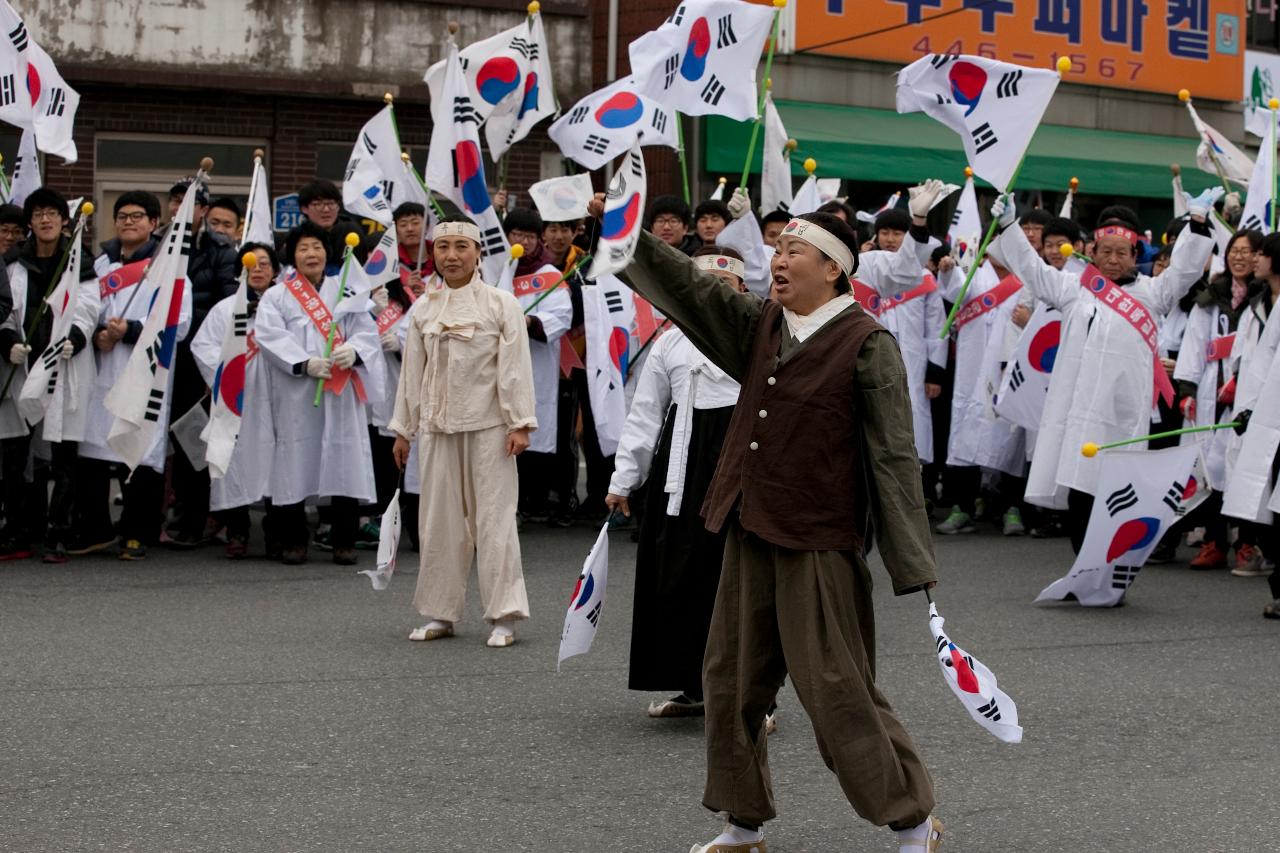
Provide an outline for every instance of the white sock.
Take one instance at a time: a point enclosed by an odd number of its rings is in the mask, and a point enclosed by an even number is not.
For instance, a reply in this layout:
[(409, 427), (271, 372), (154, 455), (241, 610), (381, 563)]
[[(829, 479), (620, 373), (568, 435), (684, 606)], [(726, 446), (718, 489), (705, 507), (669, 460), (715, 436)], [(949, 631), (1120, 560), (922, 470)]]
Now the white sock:
[(895, 831), (900, 843), (911, 842), (927, 842), (932, 828), (932, 817), (928, 816), (920, 825), (911, 829)]
[(513, 635), (513, 630), (509, 622), (502, 621), (493, 622), (493, 626), (491, 636), (497, 636), (504, 637)]
[(763, 841), (763, 832), (759, 829), (752, 831), (728, 822), (724, 832), (715, 838), (712, 844), (739, 844)]
[(451, 622), (433, 619), (424, 627), (426, 631), (446, 630), (453, 626)]

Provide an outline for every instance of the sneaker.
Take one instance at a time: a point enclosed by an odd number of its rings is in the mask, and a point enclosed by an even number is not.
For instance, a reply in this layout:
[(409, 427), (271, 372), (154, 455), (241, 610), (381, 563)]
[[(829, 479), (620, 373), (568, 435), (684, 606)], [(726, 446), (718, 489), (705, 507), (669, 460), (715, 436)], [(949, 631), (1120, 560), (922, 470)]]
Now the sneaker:
[(1263, 614), (1264, 618), (1273, 619), (1280, 619), (1280, 599), (1276, 599), (1270, 604), (1265, 606)]
[(146, 548), (139, 540), (131, 539), (123, 542), (119, 549), (118, 556), (120, 560), (127, 561), (138, 561), (145, 560), (147, 556)]
[(572, 516), (567, 513), (558, 513), (553, 515), (548, 523), (549, 527), (565, 529), (572, 527), (574, 522)]
[(226, 544), (224, 548), (224, 556), (226, 559), (237, 560), (246, 559), (248, 551), (248, 542), (247, 538), (239, 536), (229, 536)]
[(962, 511), (959, 506), (953, 506), (951, 512), (944, 521), (935, 526), (935, 532), (944, 535), (953, 535), (963, 533), (976, 533), (976, 528), (970, 515)]
[(332, 550), (330, 526), (323, 525), (318, 528), (313, 537), (313, 544), (321, 550), (328, 551)]
[(12, 561), (31, 558), (34, 553), (31, 546), (25, 543), (11, 541), (0, 544), (0, 562), (5, 561)]
[(1239, 577), (1257, 577), (1270, 575), (1272, 571), (1264, 567), (1262, 554), (1257, 547), (1249, 545), (1240, 545), (1237, 550), (1236, 564), (1231, 571), (1231, 575)]
[(88, 539), (77, 539), (67, 544), (66, 551), (67, 555), (80, 556), (106, 551), (116, 544), (116, 537), (111, 537), (100, 541), (96, 538)]
[(705, 712), (705, 706), (703, 702), (694, 700), (682, 693), (668, 700), (651, 702), (647, 709), (648, 716), (655, 718), (686, 717), (691, 716), (703, 716)]
[(1227, 554), (1218, 547), (1216, 543), (1209, 541), (1202, 545), (1198, 554), (1190, 562), (1191, 568), (1201, 570), (1224, 568), (1227, 566)]
[(68, 560), (67, 551), (64, 545), (60, 542), (56, 542), (45, 546), (42, 556), (42, 562), (48, 564), (65, 564)]
[(337, 565), (347, 566), (356, 565), (358, 561), (358, 555), (355, 548), (334, 548), (332, 551), (332, 562)]
[(357, 534), (354, 548), (362, 550), (377, 550), (381, 535), (380, 519), (373, 519), (361, 526)]
[(1024, 526), (1019, 508), (1015, 507), (1011, 507), (1003, 516), (1003, 536), (1020, 536), (1024, 535), (1026, 531)]

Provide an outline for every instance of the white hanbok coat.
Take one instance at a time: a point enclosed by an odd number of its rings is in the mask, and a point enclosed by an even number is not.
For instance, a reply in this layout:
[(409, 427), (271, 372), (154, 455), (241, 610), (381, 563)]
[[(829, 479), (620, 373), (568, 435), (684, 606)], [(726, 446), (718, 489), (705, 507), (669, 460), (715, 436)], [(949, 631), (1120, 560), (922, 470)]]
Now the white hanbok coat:
[[(120, 340), (110, 351), (102, 352), (94, 348), (97, 372), (90, 398), (86, 433), (79, 450), (81, 456), (117, 463), (124, 461), (106, 442), (115, 417), (105, 406), (106, 396), (124, 371), (135, 346)], [(154, 283), (145, 279), (102, 300), (99, 311), (98, 324), (105, 324), (108, 319), (116, 317), (145, 324), (158, 289)], [(171, 403), (174, 372), (170, 370), (168, 392), (164, 397), (158, 422), (149, 449), (139, 463), (163, 474), (167, 453)], [(183, 289), (176, 340), (184, 341), (189, 333), (192, 316), (192, 301), (190, 282)], [(111, 262), (104, 253), (95, 260), (94, 268), (100, 278), (123, 265), (118, 262)], [(172, 287), (172, 281), (163, 284)]]
[[(210, 481), (210, 510), (217, 511), (251, 505), (269, 495), (275, 439), (271, 402), (271, 369), (260, 350), (255, 355), (251, 349), (246, 363), (241, 422), (234, 449), (225, 476)], [(190, 344), (191, 353), (207, 385), (211, 387), (220, 362), (223, 337), (234, 310), (235, 295), (219, 301), (209, 312)], [(248, 320), (248, 334), (251, 341), (256, 340), (256, 313)]]
[[(66, 441), (78, 442), (84, 439), (89, 407), (89, 398), (96, 371), (91, 339), (98, 320), (99, 301), (99, 285), (95, 278), (79, 283), (72, 322), (84, 335), (87, 344), (70, 359), (61, 362), (55, 391), (49, 402), (49, 409), (39, 424), (37, 434), (44, 440), (55, 442)], [(0, 405), (0, 438), (11, 438), (25, 435), (30, 431), (27, 422), (19, 413), (16, 403), (27, 377), (26, 365), (15, 366), (9, 363), (6, 352), (0, 355), (0, 387), (9, 380), (9, 389)], [(13, 309), (0, 328), (9, 328), (24, 334), (28, 320), (25, 314), (27, 302), (28, 271), (19, 261), (8, 265), (7, 270), (13, 302)], [(8, 374), (12, 371), (14, 375), (10, 382)]]
[[(1242, 353), (1234, 410), (1252, 412), (1245, 434), (1239, 443), (1238, 455), (1230, 471), (1224, 496), (1223, 514), (1264, 524), (1272, 524), (1274, 512), (1280, 512), (1280, 492), (1271, 476), (1272, 463), (1280, 446), (1280, 322), (1272, 318), (1258, 334), (1261, 317), (1249, 317), (1253, 309), (1246, 309), (1246, 317), (1242, 318), (1236, 341)], [(1256, 343), (1243, 343), (1241, 335), (1247, 333), (1255, 338)]]
[[(357, 398), (354, 379), (339, 396), (325, 390), (320, 407), (313, 406), (317, 379), (293, 373), (294, 365), (324, 355), (325, 339), (296, 299), (283, 284), (271, 287), (260, 299), (254, 331), (262, 353), (273, 367), (270, 380), (271, 416), (276, 429), (269, 493), (275, 505), (288, 506), (316, 497), (352, 497), (365, 504), (376, 500), (366, 405)], [(355, 348), (361, 362), (353, 369), (362, 381), (371, 405), (383, 394), (383, 363), (380, 342), (370, 310), (371, 301), (366, 293), (344, 299), (335, 317), (344, 340)], [(323, 280), (318, 294), (331, 309), (339, 289), (339, 278), (331, 275)]]
[[(1233, 406), (1226, 407), (1221, 418), (1216, 417), (1219, 388), (1233, 373), (1236, 360), (1233, 355), (1217, 361), (1207, 360), (1207, 347), (1215, 338), (1229, 334), (1229, 318), (1216, 304), (1206, 307), (1197, 304), (1191, 310), (1180, 347), (1173, 379), (1197, 383), (1196, 417), (1193, 423), (1183, 419), (1183, 427), (1206, 426), (1218, 423), (1229, 423), (1233, 418)], [(1226, 483), (1226, 455), (1233, 433), (1230, 429), (1207, 433), (1182, 435), (1180, 444), (1200, 443), (1211, 488), (1221, 491)]]
[[(955, 467), (974, 466), (990, 468), (1021, 477), (1025, 468), (1023, 433), (1018, 427), (995, 416), (993, 400), (1001, 381), (1000, 357), (1004, 350), (1006, 330), (1019, 300), (1016, 294), (1008, 297), (997, 307), (982, 314), (956, 331), (956, 359), (947, 465)], [(985, 261), (972, 278), (965, 305), (999, 286), (1001, 280), (991, 265)], [(940, 287), (943, 299), (954, 302), (958, 299), (964, 276), (958, 267), (941, 277)]]
[(914, 436), (918, 456), (921, 462), (927, 464), (933, 462), (933, 437), (931, 403), (925, 392), (925, 384), (929, 362), (945, 369), (948, 348), (946, 340), (939, 337), (945, 316), (942, 297), (938, 289), (887, 310), (876, 319), (897, 339), (907, 373), (909, 394), (912, 406)]
[[(570, 328), (572, 317), (572, 304), (568, 283), (562, 283), (553, 293), (542, 299), (528, 316), (536, 317), (541, 324), (546, 340), (541, 342), (530, 337), (529, 343), (532, 365), (538, 428), (530, 434), (529, 451), (541, 453), (555, 453), (557, 442), (558, 409), (560, 370), (560, 339)], [(527, 312), (542, 294), (517, 296), (522, 311)], [(534, 273), (551, 275), (553, 281), (560, 276), (560, 271), (551, 265), (545, 265)]]
[[(1011, 269), (1035, 296), (1063, 313), (1063, 330), (1028, 480), (1026, 499), (1036, 505), (1065, 510), (1068, 489), (1094, 494), (1104, 454), (1087, 459), (1080, 451), (1085, 442), (1105, 443), (1139, 437), (1149, 432), (1153, 394), (1153, 359), (1145, 341), (1124, 316), (1101, 304), (1080, 283), (1080, 274), (1053, 269), (1032, 249), (1020, 227), (1007, 227), (994, 244)], [(1169, 267), (1158, 277), (1142, 275), (1122, 289), (1156, 318), (1168, 313), (1201, 275), (1214, 244), (1213, 239), (1187, 230), (1178, 239)]]

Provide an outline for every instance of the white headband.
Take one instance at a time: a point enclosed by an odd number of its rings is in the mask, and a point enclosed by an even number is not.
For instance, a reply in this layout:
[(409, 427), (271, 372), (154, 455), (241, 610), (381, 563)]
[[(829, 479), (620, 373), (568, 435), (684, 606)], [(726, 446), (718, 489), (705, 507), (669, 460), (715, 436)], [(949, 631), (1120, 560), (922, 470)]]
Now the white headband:
[(780, 236), (800, 239), (813, 245), (837, 263), (846, 276), (852, 275), (854, 270), (854, 258), (848, 247), (830, 232), (815, 223), (793, 217), (784, 228)]
[(476, 224), (469, 222), (451, 221), (438, 223), (433, 229), (431, 238), (433, 241), (444, 237), (457, 236), (468, 238), (481, 245), (481, 232)]
[(704, 254), (693, 257), (694, 265), (703, 271), (714, 272), (720, 271), (729, 273), (745, 281), (745, 265), (743, 261), (723, 255)]

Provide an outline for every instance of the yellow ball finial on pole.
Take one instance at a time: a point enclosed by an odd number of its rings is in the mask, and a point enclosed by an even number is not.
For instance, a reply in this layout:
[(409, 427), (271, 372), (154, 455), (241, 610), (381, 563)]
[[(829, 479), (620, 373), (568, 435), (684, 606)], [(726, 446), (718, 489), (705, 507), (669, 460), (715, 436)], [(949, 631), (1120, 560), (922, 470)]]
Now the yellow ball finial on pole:
[(966, 178), (970, 178), (974, 175), (972, 168), (967, 165), (964, 169), (964, 174)]
[(348, 232), (345, 237), (344, 240), (346, 246), (352, 249), (356, 248), (360, 242), (360, 237), (354, 232)]
[(95, 207), (92, 201), (86, 201), (82, 203), (80, 211), (83, 215), (88, 216), (94, 215)]
[(243, 254), (241, 258), (241, 262), (243, 267), (248, 270), (254, 269), (258, 263), (258, 259), (256, 253), (252, 251), (248, 251)]
[(261, 148), (256, 148), (253, 154), (254, 158), (260, 160), (264, 160), (266, 152)]
[(516, 243), (511, 246), (509, 251), (510, 257), (514, 260), (518, 260), (522, 258), (524, 254), (524, 249), (523, 245), (519, 243)]
[(817, 165), (817, 161), (811, 157), (804, 160), (803, 167), (808, 174), (812, 175), (816, 171)]
[(450, 35), (455, 35), (459, 32), (460, 26), (457, 21), (449, 21), (447, 25), (447, 29)]
[(211, 172), (214, 166), (214, 160), (210, 157), (206, 156), (200, 160), (200, 170), (207, 173)]
[(535, 15), (539, 13), (540, 9), (540, 2), (537, 0), (532, 0), (527, 7), (527, 11), (529, 15)]
[(1063, 56), (1058, 59), (1056, 65), (1056, 69), (1060, 75), (1064, 75), (1070, 71), (1071, 67), (1071, 62), (1070, 58)]
[(1191, 94), (1189, 90), (1185, 88), (1183, 88), (1178, 91), (1177, 96), (1181, 102), (1187, 103), (1191, 98)]
[(388, 91), (384, 93), (383, 99), (385, 104), (390, 105), (394, 103), (394, 97), (392, 93)]
[(1273, 97), (1268, 101), (1268, 108), (1274, 111), (1275, 110), (1280, 109), (1280, 99)]
[(1060, 254), (1065, 258), (1069, 258), (1073, 255), (1075, 251), (1073, 247), (1070, 243), (1063, 243), (1060, 248)]
[(784, 8), (787, 4), (787, 0), (773, 0), (773, 4), (775, 8), (780, 9)]
[(406, 151), (402, 151), (401, 156), (402, 162), (409, 163), (411, 158), (409, 153)]
[(1078, 178), (1073, 176), (1069, 182), (1069, 186), (1072, 191), (1075, 191), (1078, 187), (1080, 182)]
[(1094, 459), (1099, 451), (1099, 446), (1093, 442), (1087, 442), (1082, 447), (1081, 451), (1083, 456)]
[(793, 138), (789, 138), (786, 142), (784, 146), (785, 150), (789, 152), (794, 151), (798, 148), (798, 141)]

